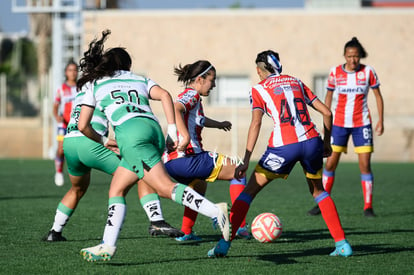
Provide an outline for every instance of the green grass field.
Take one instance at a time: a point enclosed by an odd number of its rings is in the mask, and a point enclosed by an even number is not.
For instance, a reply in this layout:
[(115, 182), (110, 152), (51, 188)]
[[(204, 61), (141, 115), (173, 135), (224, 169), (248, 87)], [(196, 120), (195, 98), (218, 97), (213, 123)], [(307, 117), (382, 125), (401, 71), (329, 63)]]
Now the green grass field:
[[(111, 177), (98, 171), (93, 172), (91, 186), (64, 230), (68, 242), (48, 243), (39, 241), (51, 227), (57, 205), (69, 187), (68, 177), (63, 187), (56, 187), (53, 182), (54, 166), (53, 161), (37, 160), (0, 160), (0, 191), (1, 221), (0, 240), (0, 274), (414, 274), (414, 204), (413, 163), (373, 163), (373, 169), (375, 177), (374, 194), (374, 208), (378, 216), (369, 220), (362, 215), (363, 202), (357, 163), (341, 163), (337, 171), (337, 177), (332, 196), (336, 204), (348, 239), (354, 250), (354, 256), (348, 258), (328, 257), (334, 245), (322, 218), (307, 216), (306, 211), (315, 205), (308, 191), (300, 166), (296, 167), (287, 181), (274, 181), (259, 194), (253, 203), (247, 217), (249, 223), (260, 212), (273, 212), (280, 217), (284, 226), (283, 234), (275, 243), (262, 244), (254, 240), (235, 240), (227, 258), (211, 259), (206, 257), (207, 251), (214, 246), (220, 235), (219, 231), (214, 231), (209, 218), (199, 216), (195, 229), (196, 233), (204, 239), (198, 243), (179, 243), (167, 237), (150, 237), (147, 230), (149, 224), (138, 200), (135, 187), (127, 196), (128, 214), (117, 245), (117, 253), (111, 262), (103, 263), (90, 263), (83, 260), (78, 252), (82, 248), (98, 244), (102, 236), (107, 212), (107, 193)], [(170, 224), (180, 228), (183, 207), (162, 198), (164, 216)], [(207, 195), (213, 202), (229, 201), (228, 182), (217, 182), (209, 185)]]

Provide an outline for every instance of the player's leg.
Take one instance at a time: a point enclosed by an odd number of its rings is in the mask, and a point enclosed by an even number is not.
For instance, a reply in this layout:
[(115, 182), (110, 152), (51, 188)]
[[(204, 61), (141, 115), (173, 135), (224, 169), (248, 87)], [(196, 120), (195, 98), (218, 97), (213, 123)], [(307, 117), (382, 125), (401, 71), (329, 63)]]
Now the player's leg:
[[(221, 167), (219, 174), (217, 179), (222, 180), (229, 180), (230, 184), (229, 187), (229, 191), (232, 204), (234, 204), (235, 201), (244, 189), (246, 186), (246, 179), (245, 177), (239, 180), (234, 178), (234, 173), (237, 166), (237, 163), (233, 160), (225, 156), (223, 159), (218, 159), (218, 162), (216, 166), (220, 165)], [(245, 218), (240, 225), (240, 226), (236, 233), (236, 236), (246, 239), (250, 239), (251, 235), (248, 230)]]
[(371, 168), (371, 155), (373, 151), (373, 144), (372, 129), (371, 125), (367, 125), (359, 128), (354, 128), (352, 134), (353, 140), (355, 147), (355, 151), (358, 155), (360, 174), (361, 172), (361, 184), (363, 193), (364, 205), (363, 212), (366, 217), (375, 217), (372, 201), (373, 199), (373, 182), (374, 184), (373, 174)]
[(172, 237), (180, 237), (184, 234), (166, 222), (163, 216), (160, 199), (158, 195), (154, 189), (149, 186), (141, 179), (138, 183), (138, 195), (142, 206), (150, 222), (148, 230), (151, 236), (166, 235)]
[[(331, 156), (327, 158), (325, 166), (323, 170), (323, 175), (322, 180), (324, 189), (330, 194), (331, 193), (335, 178), (335, 171), (337, 167), (342, 153), (347, 153), (347, 146), (350, 134), (351, 134), (350, 130), (346, 128), (336, 126), (332, 126), (332, 152)], [(308, 211), (308, 215), (312, 216), (322, 214), (317, 204), (316, 206)]]
[(322, 179), (323, 155), (323, 141), (319, 138), (314, 138), (302, 143), (304, 153), (300, 162), (304, 170), (310, 193), (311, 193), (321, 212), (323, 218), (335, 242), (336, 248), (334, 252), (330, 255), (336, 256), (338, 255), (346, 257), (352, 255), (352, 249), (346, 240), (344, 231), (342, 227), (336, 207), (329, 193), (324, 190)]
[[(200, 237), (196, 235), (193, 231), (193, 227), (197, 218), (198, 214), (199, 213), (193, 210), (188, 207), (184, 207), (184, 212), (182, 222), (181, 230), (184, 234), (184, 236), (176, 238), (177, 241), (200, 241), (201, 239)], [(188, 186), (193, 189), (200, 194), (202, 195), (206, 194), (207, 184), (204, 180), (195, 179), (195, 180), (191, 182)]]
[(63, 172), (64, 158), (63, 143), (64, 137), (66, 133), (66, 129), (62, 126), (58, 127), (56, 139), (57, 139), (57, 149), (55, 159), (55, 184), (58, 186), (63, 186), (64, 184), (64, 177)]

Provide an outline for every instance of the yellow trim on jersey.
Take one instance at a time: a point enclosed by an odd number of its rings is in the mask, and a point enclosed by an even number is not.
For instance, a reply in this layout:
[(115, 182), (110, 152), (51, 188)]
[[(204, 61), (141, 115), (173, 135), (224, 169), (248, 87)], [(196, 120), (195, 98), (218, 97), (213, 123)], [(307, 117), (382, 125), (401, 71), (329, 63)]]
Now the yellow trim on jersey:
[(209, 177), (205, 180), (208, 182), (214, 182), (217, 178), (223, 166), (225, 156), (221, 154), (218, 154), (217, 158), (215, 161), (215, 166)]
[(56, 138), (57, 141), (63, 141), (64, 139), (64, 135), (57, 135)]
[(355, 153), (370, 153), (374, 151), (373, 146), (359, 146), (354, 148)]
[(257, 164), (255, 168), (255, 172), (265, 177), (270, 180), (277, 179), (275, 178), (280, 178), (287, 179), (288, 178), (288, 174), (279, 174), (271, 172), (265, 169), (258, 164)]
[(347, 147), (345, 146), (331, 145), (332, 149), (333, 152), (342, 153), (347, 153)]
[(304, 171), (306, 178), (313, 179), (321, 179), (322, 177), (322, 170), (324, 169), (319, 169), (321, 170), (318, 170), (316, 174), (312, 174), (307, 172), (304, 170)]

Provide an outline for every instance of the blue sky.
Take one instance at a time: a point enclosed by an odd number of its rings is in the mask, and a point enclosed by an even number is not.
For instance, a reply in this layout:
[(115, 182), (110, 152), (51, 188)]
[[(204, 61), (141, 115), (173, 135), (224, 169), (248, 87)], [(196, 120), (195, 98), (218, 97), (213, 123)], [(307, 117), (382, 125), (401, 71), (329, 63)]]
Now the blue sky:
[[(123, 8), (138, 9), (168, 9), (201, 8), (227, 8), (237, 3), (244, 8), (289, 7), (303, 7), (305, 0), (120, 0), (121, 6)], [(1, 0), (0, 17), (0, 29), (4, 32), (8, 33), (23, 32), (29, 32), (29, 24), (28, 15), (24, 13), (13, 13), (11, 10), (11, 0)], [(25, 2), (19, 0), (17, 4), (21, 5)]]

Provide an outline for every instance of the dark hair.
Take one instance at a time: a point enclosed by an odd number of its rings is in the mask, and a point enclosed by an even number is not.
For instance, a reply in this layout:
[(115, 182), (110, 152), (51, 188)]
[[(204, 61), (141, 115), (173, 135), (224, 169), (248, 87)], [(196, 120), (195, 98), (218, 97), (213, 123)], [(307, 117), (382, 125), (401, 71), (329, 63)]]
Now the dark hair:
[(107, 76), (113, 76), (117, 70), (123, 70), (129, 71), (132, 63), (130, 56), (125, 49), (120, 47), (112, 48), (104, 51), (104, 43), (111, 32), (108, 30), (102, 31), (102, 38), (99, 40), (95, 39), (90, 42), (88, 50), (84, 52), (84, 56), (80, 61), (80, 70), (82, 74), (81, 78), (77, 82), (77, 88), (80, 89), (85, 83)]
[(276, 65), (281, 69), (278, 69), (278, 73), (281, 73), (282, 69), (282, 65), (280, 63), (280, 58), (278, 53), (271, 50), (267, 50), (258, 54), (256, 58), (255, 63), (257, 64), (260, 62), (264, 63), (264, 68), (271, 73), (275, 73), (276, 72), (274, 66), (272, 66), (269, 62), (268, 57), (271, 57), (273, 61), (274, 60), (277, 59)]
[(345, 53), (347, 48), (353, 47), (358, 49), (360, 57), (360, 58), (364, 58), (368, 56), (367, 52), (365, 50), (361, 44), (356, 37), (353, 37), (352, 39), (345, 44), (344, 49), (344, 55)]
[(190, 64), (188, 64), (183, 67), (182, 68), (181, 64), (177, 67), (174, 68), (174, 72), (178, 77), (178, 81), (182, 82), (186, 85), (187, 85), (193, 81), (199, 76), (205, 78), (209, 75), (210, 70), (211, 70), (215, 71), (215, 67), (208, 61), (204, 60), (200, 60)]

